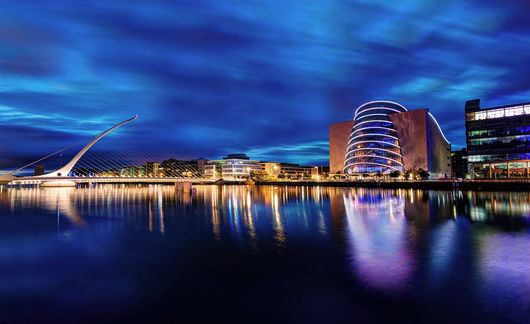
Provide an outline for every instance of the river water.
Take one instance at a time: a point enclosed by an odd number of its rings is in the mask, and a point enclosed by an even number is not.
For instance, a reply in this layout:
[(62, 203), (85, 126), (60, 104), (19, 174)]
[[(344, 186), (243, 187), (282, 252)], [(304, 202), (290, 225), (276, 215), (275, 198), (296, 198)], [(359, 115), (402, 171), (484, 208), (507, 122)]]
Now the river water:
[(242, 322), (426, 322), (529, 322), (530, 315), (530, 193), (459, 192), (312, 187), (240, 186), (196, 186), (192, 195), (178, 192), (171, 186), (100, 185), (94, 188), (67, 189), (10, 188), (0, 187), (0, 320), (47, 322), (74, 320), (112, 322), (119, 320), (150, 322), (163, 319), (187, 322), (221, 321)]

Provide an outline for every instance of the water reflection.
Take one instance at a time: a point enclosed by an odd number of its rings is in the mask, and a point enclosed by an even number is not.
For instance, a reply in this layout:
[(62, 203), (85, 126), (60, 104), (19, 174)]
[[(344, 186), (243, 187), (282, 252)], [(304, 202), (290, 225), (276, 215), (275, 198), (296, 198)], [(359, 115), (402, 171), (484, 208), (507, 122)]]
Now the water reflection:
[[(530, 211), (530, 194), (520, 192), (502, 193), (480, 192), (434, 192), (415, 190), (385, 190), (347, 189), (312, 187), (286, 187), (204, 186), (192, 195), (180, 194), (171, 186), (98, 186), (94, 188), (73, 189), (69, 188), (34, 188), (0, 189), (0, 205), (4, 213), (7, 209), (12, 213), (23, 209), (40, 208), (50, 211), (57, 211), (76, 225), (83, 225), (82, 215), (93, 217), (127, 217), (132, 219), (149, 214), (149, 231), (165, 232), (164, 209), (176, 207), (183, 210), (207, 209), (212, 216), (213, 232), (217, 235), (221, 234), (221, 224), (227, 221), (231, 224), (231, 231), (248, 234), (253, 237), (259, 234), (259, 228), (256, 228), (256, 213), (272, 214), (271, 223), (279, 241), (286, 240), (285, 223), (294, 217), (298, 221), (297, 226), (308, 228), (316, 223), (319, 232), (324, 235), (328, 233), (329, 218), (334, 216), (346, 207), (347, 222), (353, 222), (350, 216), (354, 210), (363, 214), (388, 215), (392, 223), (401, 223), (403, 215), (412, 222), (433, 223), (463, 216), (474, 222), (497, 224), (511, 223), (520, 225), (528, 223)], [(310, 214), (318, 216), (310, 219)], [(315, 208), (314, 213), (308, 207)]]
[(364, 281), (370, 285), (387, 288), (396, 288), (405, 282), (412, 273), (414, 259), (410, 254), (410, 250), (407, 246), (408, 242), (408, 234), (405, 216), (405, 200), (387, 191), (357, 190), (344, 194), (344, 203), (346, 212), (349, 244), (351, 248), (351, 258), (355, 272)]
[[(100, 186), (93, 188), (67, 189), (40, 188), (0, 189), (0, 226), (1, 233), (15, 232), (22, 235), (27, 231), (29, 243), (35, 224), (49, 223), (45, 230), (58, 228), (59, 232), (68, 231), (73, 239), (86, 231), (111, 241), (121, 234), (148, 235), (159, 237), (221, 242), (259, 253), (294, 253), (314, 249), (320, 253), (339, 253), (348, 263), (348, 270), (353, 278), (374, 289), (398, 291), (421, 285), (428, 289), (434, 289), (459, 280), (455, 270), (477, 274), (470, 282), (486, 282), (486, 290), (503, 286), (518, 291), (530, 291), (530, 278), (526, 271), (530, 266), (530, 257), (525, 253), (530, 247), (529, 227), (530, 197), (528, 193), (453, 192), (410, 190), (388, 190), (314, 187), (240, 186), (198, 186), (192, 195), (176, 191), (173, 186)], [(16, 218), (25, 214), (26, 220), (18, 224)], [(8, 244), (0, 239), (3, 248)]]
[[(165, 235), (168, 215), (188, 215), (195, 214), (208, 215), (212, 235), (219, 239), (224, 235), (245, 238), (259, 239), (261, 232), (272, 230), (274, 238), (278, 244), (286, 244), (291, 230), (290, 235), (296, 235), (300, 230), (315, 231), (324, 236), (331, 235), (330, 226), (340, 227), (342, 222), (346, 223), (349, 236), (368, 234), (367, 241), (379, 246), (379, 241), (396, 240), (393, 248), (398, 248), (406, 235), (414, 237), (416, 230), (407, 227), (413, 225), (417, 227), (431, 226), (461, 217), (477, 223), (485, 223), (495, 225), (524, 226), (530, 221), (530, 195), (526, 193), (450, 192), (434, 192), (415, 190), (344, 189), (319, 187), (292, 187), (200, 186), (193, 195), (179, 193), (171, 186), (127, 186), (123, 185), (76, 189), (64, 188), (31, 188), (11, 189), (1, 188), (0, 193), (0, 207), (3, 213), (15, 213), (22, 210), (39, 209), (57, 213), (76, 226), (86, 226), (85, 217), (117, 218), (144, 224), (147, 231)], [(384, 239), (378, 235), (391, 235)], [(357, 236), (353, 241), (360, 241)]]

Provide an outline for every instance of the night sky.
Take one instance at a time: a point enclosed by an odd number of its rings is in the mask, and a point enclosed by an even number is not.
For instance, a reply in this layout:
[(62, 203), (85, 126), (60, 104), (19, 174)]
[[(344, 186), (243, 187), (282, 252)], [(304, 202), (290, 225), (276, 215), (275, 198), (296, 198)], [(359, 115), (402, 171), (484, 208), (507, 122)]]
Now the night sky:
[(140, 119), (124, 128), (108, 141), (126, 148), (162, 145), (183, 158), (218, 158), (227, 153), (244, 152), (258, 160), (277, 160), (308, 164), (327, 164), (329, 123), (353, 118), (354, 109), (366, 101), (381, 99), (397, 101), (410, 109), (428, 107), (437, 118), (454, 148), (465, 146), (463, 109), (465, 100), (481, 97), (484, 106), (530, 101), (530, 3), (526, 1), (464, 1), (460, 0), (348, 1), (301, 0), (297, 1), (201, 1), (118, 1), (114, 0), (68, 1), (0, 1), (0, 170), (15, 167), (80, 140), (84, 141), (120, 121), (139, 113)]

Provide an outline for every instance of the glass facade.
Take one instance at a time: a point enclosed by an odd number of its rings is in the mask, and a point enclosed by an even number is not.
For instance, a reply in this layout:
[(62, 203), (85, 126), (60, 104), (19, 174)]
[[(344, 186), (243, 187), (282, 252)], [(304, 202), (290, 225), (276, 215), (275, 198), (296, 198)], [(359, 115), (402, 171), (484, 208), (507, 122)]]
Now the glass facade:
[(400, 145), (396, 129), (388, 116), (389, 114), (405, 112), (407, 109), (401, 105), (393, 102), (385, 101), (375, 101), (364, 104), (355, 111), (354, 120), (355, 124), (351, 133), (346, 152), (344, 172), (349, 174), (356, 173), (388, 173), (394, 171), (403, 171), (403, 164)]
[(491, 178), (495, 179), (510, 178), (527, 178), (530, 159), (530, 103), (525, 103), (499, 107), (481, 109), (479, 100), (466, 101), (466, 135), (469, 169), (473, 178)]
[(244, 179), (248, 179), (252, 171), (257, 171), (261, 170), (261, 164), (257, 161), (252, 160), (248, 159), (230, 158), (225, 158), (221, 160), (217, 160), (209, 161), (204, 167), (205, 177), (209, 179), (239, 180)]

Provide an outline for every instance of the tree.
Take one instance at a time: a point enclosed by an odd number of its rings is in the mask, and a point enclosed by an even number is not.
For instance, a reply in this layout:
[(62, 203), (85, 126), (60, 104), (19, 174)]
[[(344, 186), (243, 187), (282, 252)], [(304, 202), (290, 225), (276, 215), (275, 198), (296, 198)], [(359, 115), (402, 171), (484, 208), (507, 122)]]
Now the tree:
[(418, 174), (422, 180), (427, 180), (429, 178), (430, 174), (428, 171), (421, 169), (419, 169), (418, 172)]
[(390, 171), (389, 176), (392, 178), (398, 178), (401, 174), (401, 172), (396, 170), (395, 170), (391, 172)]

